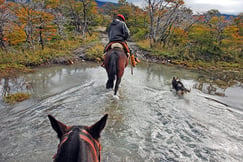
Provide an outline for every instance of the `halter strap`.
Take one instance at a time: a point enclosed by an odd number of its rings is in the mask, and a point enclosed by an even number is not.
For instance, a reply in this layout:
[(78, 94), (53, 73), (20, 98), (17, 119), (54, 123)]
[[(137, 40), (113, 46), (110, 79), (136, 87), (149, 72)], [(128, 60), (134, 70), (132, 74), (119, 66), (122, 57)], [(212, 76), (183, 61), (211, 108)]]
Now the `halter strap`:
[[(97, 152), (101, 150), (101, 147), (98, 141), (91, 136), (86, 130), (82, 129), (81, 132), (85, 134), (81, 134), (79, 135), (81, 139), (88, 143), (91, 147), (92, 148), (95, 155), (95, 159), (96, 157), (95, 161), (98, 162), (100, 161), (100, 155), (98, 156)], [(95, 145), (98, 147), (97, 149), (95, 146)], [(98, 151), (97, 150), (98, 148)]]

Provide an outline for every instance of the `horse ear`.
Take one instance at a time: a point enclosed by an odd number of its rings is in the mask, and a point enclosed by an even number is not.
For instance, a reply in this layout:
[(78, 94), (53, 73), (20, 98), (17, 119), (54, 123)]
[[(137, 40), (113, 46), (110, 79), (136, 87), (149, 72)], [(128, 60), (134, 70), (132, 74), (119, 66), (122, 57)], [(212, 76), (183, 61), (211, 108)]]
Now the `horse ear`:
[(92, 136), (93, 138), (98, 139), (100, 136), (100, 134), (104, 127), (105, 127), (108, 116), (108, 114), (105, 114), (100, 120), (91, 126), (89, 128), (89, 132)]
[(57, 120), (51, 115), (48, 115), (48, 117), (50, 121), (52, 127), (57, 133), (58, 138), (61, 139), (61, 138), (66, 131), (68, 127), (64, 124)]

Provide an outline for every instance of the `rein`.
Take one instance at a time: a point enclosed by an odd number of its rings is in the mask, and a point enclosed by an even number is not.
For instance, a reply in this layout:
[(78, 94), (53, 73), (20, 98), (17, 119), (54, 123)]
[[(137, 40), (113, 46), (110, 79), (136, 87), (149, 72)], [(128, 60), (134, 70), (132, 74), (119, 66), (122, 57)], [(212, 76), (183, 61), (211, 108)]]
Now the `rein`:
[[(95, 156), (95, 162), (100, 162), (100, 156), (101, 146), (98, 140), (94, 139), (86, 130), (82, 129), (80, 129), (81, 132), (79, 134), (80, 139), (81, 139), (89, 144), (91, 147)], [(63, 137), (64, 137), (63, 139), (58, 146), (58, 151), (64, 143), (68, 140), (70, 132), (71, 134), (72, 132), (72, 130), (70, 130), (70, 131), (64, 134)], [(55, 159), (57, 155), (57, 154), (58, 153), (54, 154), (53, 159)]]

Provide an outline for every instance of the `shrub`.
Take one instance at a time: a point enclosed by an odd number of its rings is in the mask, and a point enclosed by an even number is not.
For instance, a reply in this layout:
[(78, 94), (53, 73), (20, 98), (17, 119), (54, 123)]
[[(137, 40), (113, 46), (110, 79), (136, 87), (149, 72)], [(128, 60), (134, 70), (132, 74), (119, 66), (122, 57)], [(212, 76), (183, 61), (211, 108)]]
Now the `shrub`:
[(4, 101), (5, 102), (11, 104), (15, 104), (17, 102), (21, 102), (30, 98), (30, 94), (26, 93), (14, 93), (16, 94), (11, 94), (6, 96), (5, 95), (3, 99)]
[(93, 61), (98, 61), (98, 62), (102, 60), (103, 58), (104, 45), (100, 43), (96, 45), (91, 48), (90, 48), (86, 51), (87, 55), (86, 56), (88, 60)]

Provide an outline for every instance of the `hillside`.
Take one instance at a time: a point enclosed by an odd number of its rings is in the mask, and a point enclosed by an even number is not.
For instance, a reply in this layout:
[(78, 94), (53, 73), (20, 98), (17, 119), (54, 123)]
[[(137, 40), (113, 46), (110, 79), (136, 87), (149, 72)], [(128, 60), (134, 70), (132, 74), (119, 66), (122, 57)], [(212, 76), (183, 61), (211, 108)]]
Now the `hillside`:
[(117, 5), (117, 3), (110, 2), (102, 1), (95, 0), (98, 6), (98, 7), (102, 7), (104, 5), (108, 3), (110, 4)]

